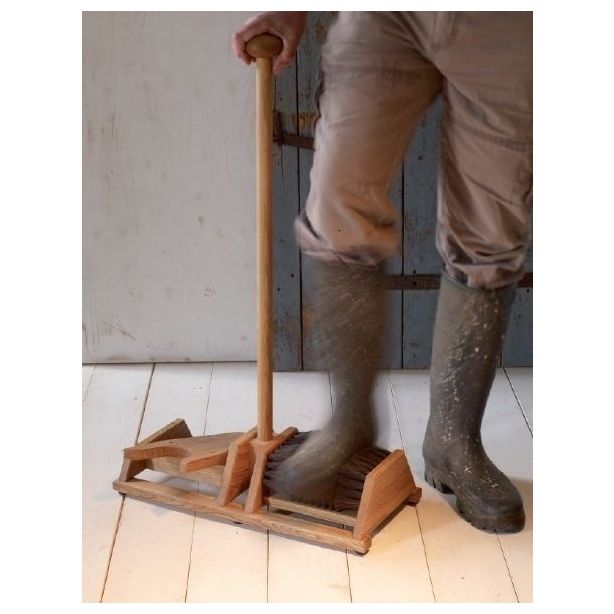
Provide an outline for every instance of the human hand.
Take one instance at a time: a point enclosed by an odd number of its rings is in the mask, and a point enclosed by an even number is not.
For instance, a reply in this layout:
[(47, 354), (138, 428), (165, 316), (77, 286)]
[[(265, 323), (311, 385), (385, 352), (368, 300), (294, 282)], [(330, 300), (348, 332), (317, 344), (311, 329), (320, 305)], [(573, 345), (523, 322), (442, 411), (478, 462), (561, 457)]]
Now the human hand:
[(233, 48), (238, 58), (248, 65), (255, 59), (246, 52), (245, 45), (249, 40), (259, 34), (268, 33), (278, 36), (283, 42), (283, 50), (275, 59), (273, 65), (273, 73), (278, 74), (291, 63), (296, 53), (297, 48), (306, 26), (307, 12), (263, 12), (251, 18), (238, 30), (232, 35)]

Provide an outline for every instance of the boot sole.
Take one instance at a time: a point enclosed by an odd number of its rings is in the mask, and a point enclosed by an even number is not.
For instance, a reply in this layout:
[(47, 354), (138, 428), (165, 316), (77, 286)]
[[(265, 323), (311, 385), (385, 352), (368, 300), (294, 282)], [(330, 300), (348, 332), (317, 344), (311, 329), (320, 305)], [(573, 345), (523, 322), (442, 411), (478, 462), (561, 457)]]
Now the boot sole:
[(487, 532), (508, 533), (516, 533), (521, 531), (524, 527), (526, 521), (524, 510), (504, 516), (496, 518), (484, 517), (464, 509), (461, 504), (460, 499), (449, 485), (441, 478), (441, 474), (431, 468), (425, 468), (424, 476), (427, 483), (440, 492), (444, 494), (452, 494), (456, 496), (456, 505), (460, 515), (474, 527)]

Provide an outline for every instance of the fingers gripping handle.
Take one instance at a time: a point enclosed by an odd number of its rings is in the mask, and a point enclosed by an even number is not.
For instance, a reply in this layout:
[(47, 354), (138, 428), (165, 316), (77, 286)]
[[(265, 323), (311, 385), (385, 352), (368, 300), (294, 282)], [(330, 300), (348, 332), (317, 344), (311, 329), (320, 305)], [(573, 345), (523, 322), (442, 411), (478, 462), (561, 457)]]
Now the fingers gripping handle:
[(273, 437), (272, 422), (272, 254), (272, 139), (273, 133), (272, 58), (280, 52), (284, 45), (279, 38), (269, 34), (264, 34), (253, 38), (246, 45), (246, 51), (256, 59), (257, 76), (256, 83), (257, 198), (257, 371), (258, 439), (268, 441)]

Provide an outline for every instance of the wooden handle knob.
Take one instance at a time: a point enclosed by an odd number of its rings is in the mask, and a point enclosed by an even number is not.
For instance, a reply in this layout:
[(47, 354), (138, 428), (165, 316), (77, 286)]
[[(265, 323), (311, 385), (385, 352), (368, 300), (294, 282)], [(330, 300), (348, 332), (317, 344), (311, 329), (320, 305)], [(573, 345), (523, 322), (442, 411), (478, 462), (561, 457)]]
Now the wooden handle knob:
[(256, 58), (271, 58), (281, 53), (283, 46), (283, 41), (277, 36), (270, 34), (262, 34), (256, 36), (248, 41), (246, 45), (246, 50), (249, 55)]

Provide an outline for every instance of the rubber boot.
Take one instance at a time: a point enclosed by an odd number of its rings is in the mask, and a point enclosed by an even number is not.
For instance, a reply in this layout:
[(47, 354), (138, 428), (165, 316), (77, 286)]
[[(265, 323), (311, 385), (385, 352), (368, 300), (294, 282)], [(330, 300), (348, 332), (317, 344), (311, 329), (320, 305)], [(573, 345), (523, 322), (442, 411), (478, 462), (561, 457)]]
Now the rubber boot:
[(341, 263), (313, 260), (315, 288), (312, 309), (312, 328), (314, 347), (324, 369), (329, 371), (335, 400), (333, 416), (323, 430), (311, 432), (306, 440), (291, 457), (281, 463), (265, 480), (265, 484), (272, 490), (295, 499), (326, 507), (332, 506), (338, 469), (356, 452), (371, 445), (375, 437), (371, 395), (380, 358), (385, 327), (386, 307), (386, 289), (382, 270), (374, 268), (360, 268)]
[(481, 437), (481, 422), (498, 363), (515, 291), (515, 285), (493, 290), (471, 289), (443, 274), (442, 278), (434, 331), (430, 378), (430, 415), (423, 445), (423, 454), (425, 462), (425, 480), (439, 490), (456, 496), (458, 509), (462, 516), (476, 527), (486, 531), (515, 532), (523, 528), (525, 520), (522, 498), (516, 487), (490, 460), (483, 447)]

